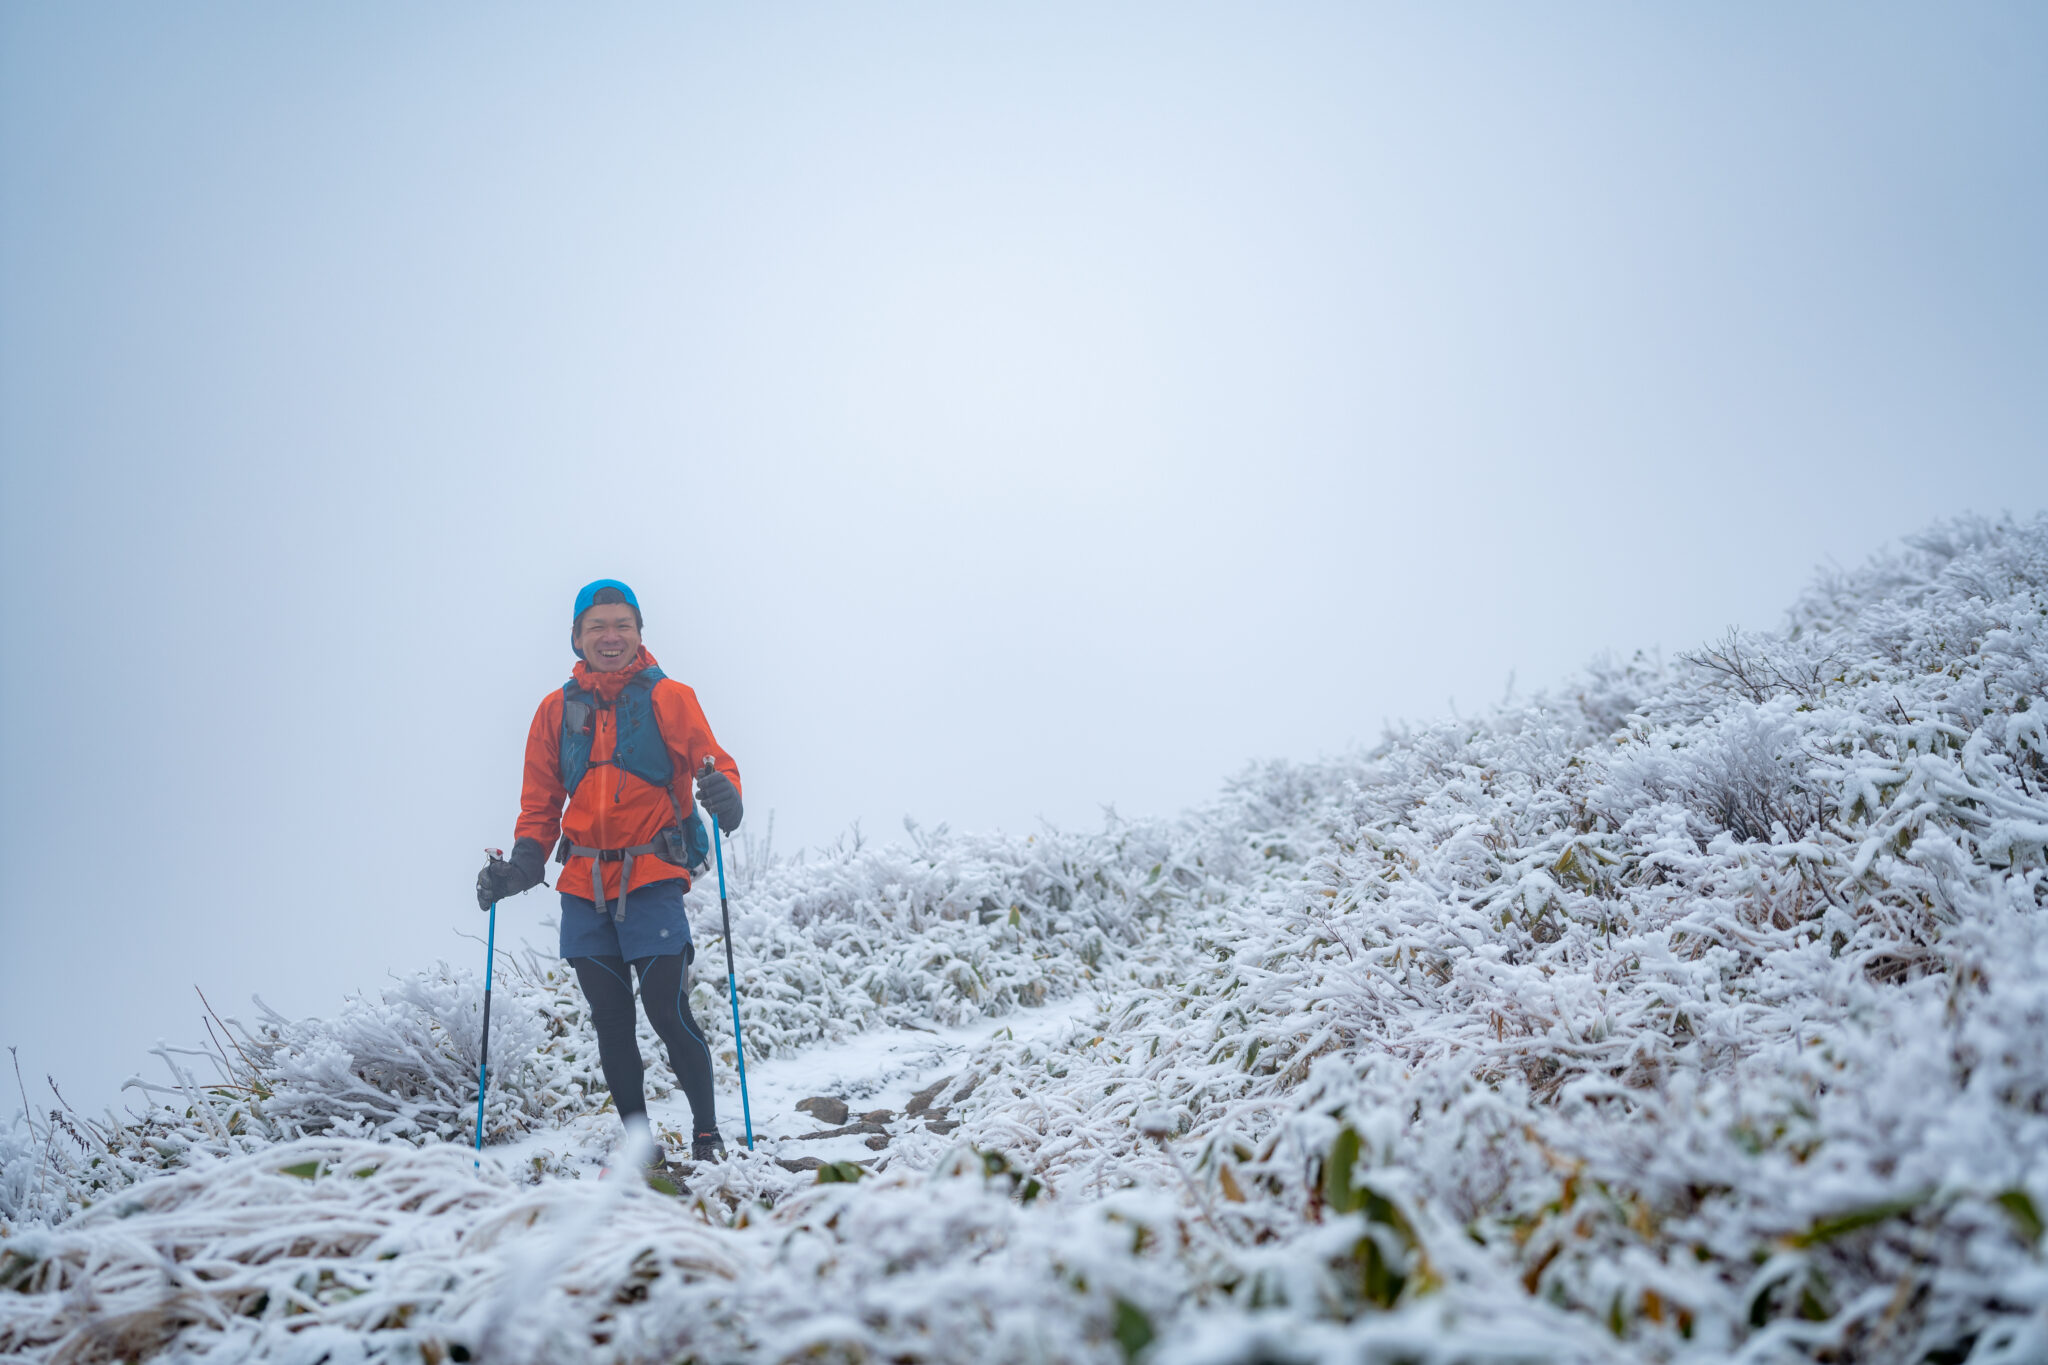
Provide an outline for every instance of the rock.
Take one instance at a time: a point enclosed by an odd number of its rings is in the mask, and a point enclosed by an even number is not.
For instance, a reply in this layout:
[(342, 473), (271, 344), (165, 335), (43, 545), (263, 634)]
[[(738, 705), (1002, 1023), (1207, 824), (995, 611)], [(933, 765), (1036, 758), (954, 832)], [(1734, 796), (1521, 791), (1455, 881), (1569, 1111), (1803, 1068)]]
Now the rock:
[(839, 1127), (824, 1129), (797, 1135), (797, 1140), (815, 1140), (866, 1133), (872, 1130), (865, 1124), (856, 1123)]
[(943, 1135), (951, 1132), (960, 1126), (960, 1121), (942, 1120), (927, 1123), (927, 1128), (933, 1133)]
[(906, 1105), (905, 1113), (914, 1116), (921, 1114), (928, 1109), (943, 1090), (954, 1078), (948, 1075), (913, 1096)]
[(861, 1122), (882, 1125), (886, 1125), (892, 1122), (896, 1116), (894, 1110), (886, 1109), (878, 1109), (861, 1115)]
[(787, 1159), (777, 1158), (777, 1164), (790, 1171), (794, 1172), (817, 1171), (824, 1163), (815, 1157), (800, 1157), (793, 1159)]
[(836, 1097), (822, 1096), (808, 1098), (797, 1103), (796, 1109), (801, 1112), (808, 1112), (821, 1122), (831, 1125), (845, 1124), (850, 1110), (845, 1100)]
[(866, 1140), (866, 1146), (873, 1150), (882, 1150), (890, 1144), (890, 1137), (886, 1132), (869, 1136)]

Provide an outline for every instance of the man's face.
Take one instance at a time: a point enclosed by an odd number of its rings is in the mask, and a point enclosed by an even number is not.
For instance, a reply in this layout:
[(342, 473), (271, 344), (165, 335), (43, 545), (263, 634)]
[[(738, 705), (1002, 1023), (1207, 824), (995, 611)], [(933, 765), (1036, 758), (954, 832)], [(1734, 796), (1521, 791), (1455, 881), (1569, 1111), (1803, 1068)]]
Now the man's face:
[(635, 657), (641, 645), (640, 633), (634, 609), (626, 604), (597, 605), (587, 610), (581, 621), (576, 641), (589, 667), (596, 671), (608, 672), (620, 670)]

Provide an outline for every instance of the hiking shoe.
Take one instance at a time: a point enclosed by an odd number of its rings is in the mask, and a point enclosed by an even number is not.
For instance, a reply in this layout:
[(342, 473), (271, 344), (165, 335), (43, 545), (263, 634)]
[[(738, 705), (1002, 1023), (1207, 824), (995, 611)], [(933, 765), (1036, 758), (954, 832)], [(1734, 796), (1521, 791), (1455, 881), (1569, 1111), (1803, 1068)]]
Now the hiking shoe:
[(692, 1141), (692, 1160), (698, 1163), (716, 1162), (723, 1159), (725, 1148), (721, 1135), (716, 1131), (694, 1134)]
[(622, 1140), (616, 1158), (622, 1162), (638, 1141), (646, 1142), (644, 1170), (657, 1172), (664, 1167), (667, 1161), (667, 1153), (661, 1141), (655, 1134), (645, 1115), (634, 1115), (624, 1119)]

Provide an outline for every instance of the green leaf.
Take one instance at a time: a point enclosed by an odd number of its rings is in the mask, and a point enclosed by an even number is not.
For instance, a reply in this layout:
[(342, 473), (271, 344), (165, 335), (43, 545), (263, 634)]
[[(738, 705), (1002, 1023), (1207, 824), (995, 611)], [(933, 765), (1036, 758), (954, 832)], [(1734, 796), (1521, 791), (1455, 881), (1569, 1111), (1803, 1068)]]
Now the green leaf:
[(1127, 1362), (1134, 1361), (1140, 1352), (1156, 1338), (1156, 1331), (1150, 1318), (1144, 1311), (1120, 1295), (1115, 1301), (1112, 1334), (1119, 1345)]
[(1341, 1128), (1324, 1162), (1321, 1187), (1325, 1206), (1338, 1215), (1362, 1212), (1369, 1229), (1352, 1247), (1350, 1257), (1362, 1299), (1383, 1308), (1392, 1308), (1406, 1288), (1419, 1241), (1406, 1215), (1381, 1192), (1355, 1179), (1355, 1169), (1363, 1145), (1356, 1130), (1348, 1125)]
[(818, 1183), (855, 1183), (867, 1172), (861, 1166), (852, 1161), (839, 1161), (824, 1164), (819, 1167), (816, 1179)]
[(309, 1161), (279, 1168), (279, 1173), (292, 1176), (310, 1181), (318, 1176), (320, 1169), (320, 1162), (316, 1160)]
[(1407, 1277), (1400, 1263), (1388, 1257), (1379, 1237), (1369, 1232), (1352, 1247), (1352, 1259), (1358, 1275), (1358, 1287), (1363, 1299), (1385, 1310), (1394, 1307), (1407, 1283)]
[(1361, 1144), (1359, 1135), (1347, 1124), (1340, 1130), (1324, 1163), (1323, 1190), (1325, 1203), (1336, 1213), (1347, 1214), (1360, 1208), (1364, 1202), (1361, 1192), (1353, 1183), (1353, 1170), (1360, 1153)]
[(1806, 1232), (1785, 1239), (1788, 1246), (1801, 1249), (1820, 1244), (1911, 1211), (1926, 1201), (1928, 1194), (1924, 1193), (1909, 1198), (1872, 1205), (1816, 1220)]
[(2024, 1189), (2014, 1188), (1997, 1195), (1995, 1200), (2007, 1213), (2024, 1240), (2038, 1243), (2044, 1232), (2043, 1220), (2029, 1194)]

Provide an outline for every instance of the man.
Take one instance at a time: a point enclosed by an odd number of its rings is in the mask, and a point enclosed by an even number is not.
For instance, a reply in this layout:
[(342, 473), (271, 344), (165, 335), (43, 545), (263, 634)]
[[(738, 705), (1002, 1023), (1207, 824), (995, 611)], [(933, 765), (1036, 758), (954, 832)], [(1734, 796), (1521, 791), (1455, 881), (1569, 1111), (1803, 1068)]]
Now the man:
[(716, 1123), (710, 1048), (687, 1003), (687, 967), (695, 954), (683, 898), (711, 850), (693, 806), (700, 803), (727, 833), (739, 826), (742, 810), (737, 767), (713, 736), (692, 689), (664, 675), (641, 641), (642, 618), (636, 596), (625, 583), (603, 578), (584, 587), (575, 600), (570, 643), (579, 660), (568, 683), (542, 700), (528, 734), (520, 818), (510, 859), (490, 861), (477, 877), (478, 902), (484, 908), (542, 882), (547, 848), (559, 838), (560, 955), (571, 963), (590, 1006), (603, 1074), (624, 1125), (652, 1137), (646, 1114), (643, 1064), (636, 1041), (633, 982), (693, 1113), (692, 1159), (717, 1160), (724, 1148)]

